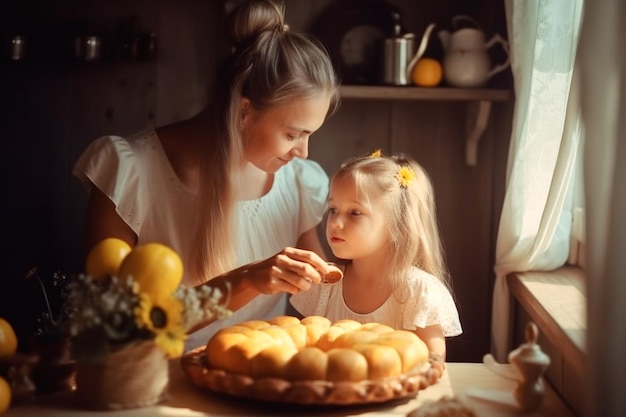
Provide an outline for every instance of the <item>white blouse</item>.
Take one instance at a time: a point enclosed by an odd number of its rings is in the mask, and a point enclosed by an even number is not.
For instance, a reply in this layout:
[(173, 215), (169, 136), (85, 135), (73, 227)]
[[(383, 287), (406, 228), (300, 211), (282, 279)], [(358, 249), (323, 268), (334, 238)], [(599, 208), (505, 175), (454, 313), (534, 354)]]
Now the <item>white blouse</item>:
[(451, 293), (439, 279), (413, 266), (409, 274), (409, 296), (406, 302), (401, 304), (392, 294), (379, 308), (371, 312), (362, 314), (354, 312), (346, 305), (343, 295), (343, 285), (341, 280), (336, 284), (325, 284), (313, 286), (309, 291), (299, 293), (291, 296), (290, 302), (303, 316), (318, 315), (324, 316), (333, 321), (344, 319), (351, 319), (361, 323), (374, 322), (382, 323), (397, 329), (414, 330), (418, 327), (422, 328), (437, 324), (441, 325), (445, 337), (457, 336), (462, 333), (458, 312)]
[[(196, 196), (181, 183), (169, 162), (155, 131), (150, 130), (127, 138), (115, 136), (103, 136), (92, 142), (77, 161), (73, 173), (90, 189), (94, 185), (110, 198), (120, 216), (138, 236), (138, 244), (149, 242), (160, 242), (168, 245), (178, 252), (185, 265), (189, 265), (194, 234), (194, 226), (198, 210)], [(238, 266), (273, 256), (287, 246), (295, 246), (300, 235), (318, 225), (324, 214), (328, 189), (328, 176), (318, 163), (308, 160), (295, 159), (275, 173), (272, 187), (268, 193), (258, 199), (239, 202), (237, 208), (237, 233), (236, 246)], [(285, 313), (286, 299), (284, 294), (259, 296), (237, 311), (229, 318), (212, 324), (189, 336), (186, 345), (187, 350), (206, 344), (209, 338), (221, 327), (252, 319), (268, 319)], [(185, 274), (182, 285), (194, 285), (194, 278)]]

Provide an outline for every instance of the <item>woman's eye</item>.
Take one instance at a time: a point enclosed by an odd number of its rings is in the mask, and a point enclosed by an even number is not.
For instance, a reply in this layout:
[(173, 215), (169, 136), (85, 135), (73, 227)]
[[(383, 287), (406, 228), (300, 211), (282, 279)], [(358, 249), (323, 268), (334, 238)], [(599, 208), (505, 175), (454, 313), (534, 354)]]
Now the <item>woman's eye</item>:
[(360, 216), (362, 213), (361, 212), (356, 210), (353, 210), (349, 213), (353, 216)]
[(288, 140), (292, 141), (296, 140), (300, 138), (300, 135), (293, 134), (289, 134), (287, 135), (288, 139)]

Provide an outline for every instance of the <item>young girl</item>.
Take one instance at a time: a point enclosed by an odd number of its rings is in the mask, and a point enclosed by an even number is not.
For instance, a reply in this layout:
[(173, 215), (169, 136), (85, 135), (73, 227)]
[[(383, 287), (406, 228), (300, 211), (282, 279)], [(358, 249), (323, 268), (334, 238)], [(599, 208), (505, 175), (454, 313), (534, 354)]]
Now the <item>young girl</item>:
[(455, 303), (448, 286), (448, 276), (438, 230), (433, 189), (426, 173), (415, 161), (405, 155), (383, 156), (378, 150), (369, 156), (353, 158), (344, 163), (331, 180), (326, 236), (334, 255), (346, 261), (343, 280), (334, 285), (320, 284), (291, 297), (291, 304), (303, 315), (322, 315), (332, 320), (350, 319), (362, 322), (379, 322), (396, 328), (414, 331), (427, 345), (430, 351), (445, 356), (446, 348), (445, 337), (459, 335), (462, 331)]

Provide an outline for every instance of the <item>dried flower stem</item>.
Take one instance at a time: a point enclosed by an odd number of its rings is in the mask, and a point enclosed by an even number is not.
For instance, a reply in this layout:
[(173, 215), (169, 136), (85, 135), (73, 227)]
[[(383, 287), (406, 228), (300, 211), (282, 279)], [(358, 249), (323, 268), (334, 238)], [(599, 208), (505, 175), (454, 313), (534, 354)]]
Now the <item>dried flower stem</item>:
[(48, 312), (50, 322), (56, 327), (57, 323), (54, 319), (52, 311), (47, 294), (47, 292), (43, 283), (37, 272), (37, 268), (38, 267), (34, 266), (26, 273), (25, 278), (28, 279), (34, 276), (37, 280), (41, 288)]

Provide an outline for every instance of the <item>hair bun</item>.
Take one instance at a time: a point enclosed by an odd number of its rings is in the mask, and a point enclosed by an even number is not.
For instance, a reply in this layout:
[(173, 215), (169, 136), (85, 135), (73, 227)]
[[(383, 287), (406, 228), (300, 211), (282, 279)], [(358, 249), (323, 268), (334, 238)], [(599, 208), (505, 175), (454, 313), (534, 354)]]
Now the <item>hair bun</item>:
[(238, 47), (250, 45), (264, 32), (269, 31), (285, 32), (289, 30), (289, 26), (284, 21), (284, 2), (277, 0), (251, 0), (243, 3), (234, 9), (230, 15), (228, 26), (230, 39)]

